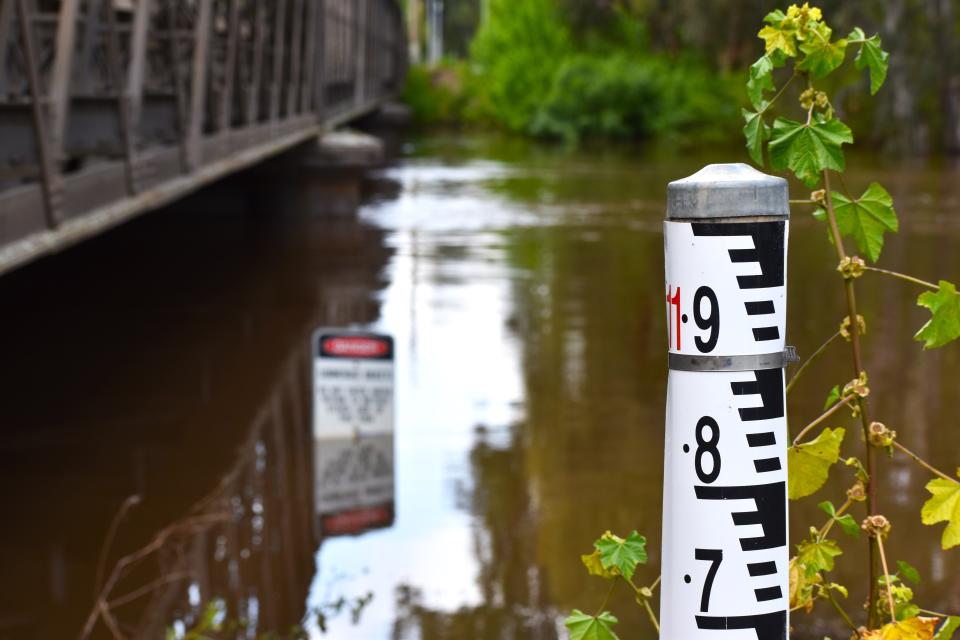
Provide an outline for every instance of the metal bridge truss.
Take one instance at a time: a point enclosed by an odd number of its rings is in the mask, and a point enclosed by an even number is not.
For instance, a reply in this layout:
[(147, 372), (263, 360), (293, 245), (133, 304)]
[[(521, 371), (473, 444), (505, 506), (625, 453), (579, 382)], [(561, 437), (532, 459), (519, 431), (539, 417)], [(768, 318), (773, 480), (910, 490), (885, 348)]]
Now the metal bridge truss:
[(401, 12), (396, 0), (0, 0), (0, 272), (99, 232), (227, 174), (279, 152), (368, 111), (397, 92), (405, 69), (405, 53)]

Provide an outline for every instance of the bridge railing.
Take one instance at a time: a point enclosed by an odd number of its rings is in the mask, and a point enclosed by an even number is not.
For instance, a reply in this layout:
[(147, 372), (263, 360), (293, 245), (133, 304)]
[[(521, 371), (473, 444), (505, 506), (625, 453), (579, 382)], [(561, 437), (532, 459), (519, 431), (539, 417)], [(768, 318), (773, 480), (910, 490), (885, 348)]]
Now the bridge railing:
[(309, 138), (321, 131), (363, 113), (398, 91), (405, 69), (402, 14), (396, 0), (0, 0), (0, 271), (76, 241)]

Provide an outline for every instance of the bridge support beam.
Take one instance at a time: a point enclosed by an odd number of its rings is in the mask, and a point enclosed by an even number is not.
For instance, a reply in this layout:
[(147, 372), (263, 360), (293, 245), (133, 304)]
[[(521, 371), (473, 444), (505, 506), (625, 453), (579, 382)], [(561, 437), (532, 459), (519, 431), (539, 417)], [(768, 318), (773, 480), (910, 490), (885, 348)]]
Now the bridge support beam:
[(271, 200), (280, 202), (281, 213), (296, 216), (351, 217), (356, 215), (360, 203), (362, 179), (365, 172), (383, 165), (386, 155), (384, 142), (378, 137), (350, 130), (322, 133), (314, 142), (302, 146), (297, 152), (263, 166), (261, 175), (271, 190)]

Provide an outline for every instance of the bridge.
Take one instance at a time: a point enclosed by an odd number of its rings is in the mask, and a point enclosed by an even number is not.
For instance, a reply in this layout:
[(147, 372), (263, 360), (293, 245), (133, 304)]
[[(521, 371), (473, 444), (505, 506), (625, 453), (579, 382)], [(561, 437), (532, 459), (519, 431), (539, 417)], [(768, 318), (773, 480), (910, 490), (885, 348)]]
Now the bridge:
[(229, 174), (308, 141), (330, 129), (370, 112), (397, 93), (405, 70), (406, 51), (401, 10), (395, 0), (0, 0), (0, 274), (97, 234)]

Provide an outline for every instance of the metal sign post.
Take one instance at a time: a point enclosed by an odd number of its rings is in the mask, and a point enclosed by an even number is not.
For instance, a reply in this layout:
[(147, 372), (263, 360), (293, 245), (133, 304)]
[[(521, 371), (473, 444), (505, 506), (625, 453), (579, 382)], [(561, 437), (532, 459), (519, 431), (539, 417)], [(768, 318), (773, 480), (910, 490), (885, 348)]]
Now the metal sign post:
[(661, 613), (662, 637), (672, 640), (727, 637), (736, 640), (781, 640), (787, 637), (789, 592), (787, 530), (787, 434), (784, 390), (786, 294), (785, 282), (789, 208), (786, 180), (760, 173), (745, 164), (716, 164), (668, 185), (667, 219), (664, 224), (669, 363), (665, 447)]

